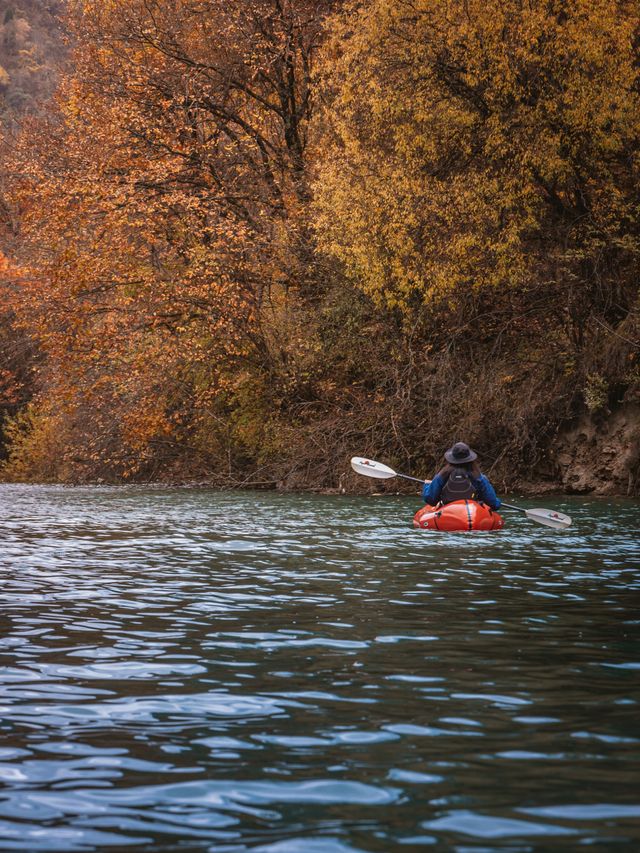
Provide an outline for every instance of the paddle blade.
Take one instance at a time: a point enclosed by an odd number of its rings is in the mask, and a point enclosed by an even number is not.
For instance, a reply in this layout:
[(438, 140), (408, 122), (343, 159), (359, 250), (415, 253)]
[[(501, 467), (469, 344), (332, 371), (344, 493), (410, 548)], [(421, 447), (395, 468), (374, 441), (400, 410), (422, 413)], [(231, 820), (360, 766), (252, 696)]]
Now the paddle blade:
[(557, 529), (563, 529), (569, 527), (572, 522), (570, 517), (554, 510), (544, 509), (528, 509), (525, 511), (528, 518), (541, 524)]
[(353, 457), (351, 460), (351, 467), (357, 473), (369, 477), (383, 479), (391, 478), (397, 476), (395, 471), (382, 463), (359, 457)]

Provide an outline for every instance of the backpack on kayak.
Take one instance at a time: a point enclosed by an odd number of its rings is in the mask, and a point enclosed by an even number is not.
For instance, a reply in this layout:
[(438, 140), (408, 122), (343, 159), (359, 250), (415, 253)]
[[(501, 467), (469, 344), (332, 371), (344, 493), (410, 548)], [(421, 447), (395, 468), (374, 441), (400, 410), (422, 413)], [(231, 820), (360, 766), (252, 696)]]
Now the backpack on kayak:
[(469, 472), (462, 468), (455, 467), (449, 474), (441, 492), (440, 501), (443, 505), (460, 500), (473, 500), (475, 493), (475, 487), (473, 483)]

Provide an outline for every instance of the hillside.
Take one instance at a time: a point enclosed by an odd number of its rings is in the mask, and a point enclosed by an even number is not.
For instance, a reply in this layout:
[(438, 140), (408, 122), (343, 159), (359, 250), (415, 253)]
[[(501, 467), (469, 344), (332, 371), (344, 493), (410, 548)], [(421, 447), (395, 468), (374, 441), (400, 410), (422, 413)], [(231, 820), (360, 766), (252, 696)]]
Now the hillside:
[(40, 110), (53, 93), (65, 51), (63, 43), (60, 17), (64, 5), (62, 0), (0, 0), (0, 112), (3, 122), (10, 122), (27, 113)]

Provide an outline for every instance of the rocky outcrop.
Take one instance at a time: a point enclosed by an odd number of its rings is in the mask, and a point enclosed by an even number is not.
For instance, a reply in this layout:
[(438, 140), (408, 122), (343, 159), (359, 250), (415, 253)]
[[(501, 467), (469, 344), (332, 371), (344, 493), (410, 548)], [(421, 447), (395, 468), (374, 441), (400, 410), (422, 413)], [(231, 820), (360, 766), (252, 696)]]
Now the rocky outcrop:
[(550, 449), (550, 455), (564, 490), (569, 493), (590, 493), (598, 495), (640, 495), (640, 403), (630, 402), (622, 404), (617, 410), (593, 414), (586, 412), (573, 421), (556, 439)]

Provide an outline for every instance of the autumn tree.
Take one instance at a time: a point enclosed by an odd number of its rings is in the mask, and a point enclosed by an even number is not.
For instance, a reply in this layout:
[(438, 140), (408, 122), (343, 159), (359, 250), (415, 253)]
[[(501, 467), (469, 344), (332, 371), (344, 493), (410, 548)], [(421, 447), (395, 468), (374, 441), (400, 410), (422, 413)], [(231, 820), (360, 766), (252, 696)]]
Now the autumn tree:
[(479, 287), (489, 300), (497, 287), (526, 288), (533, 282), (551, 284), (577, 338), (592, 311), (615, 323), (624, 318), (637, 296), (634, 273), (640, 248), (637, 222), (640, 118), (637, 56), (640, 19), (636, 3), (613, 0), (554, 2), (444, 2), (429, 0), (377, 0), (364, 6), (354, 5), (332, 22), (330, 43), (325, 52), (324, 75), (328, 91), (326, 151), (317, 182), (320, 233), (325, 247), (340, 259), (375, 299), (405, 306)]
[(16, 416), (28, 402), (31, 394), (33, 373), (37, 362), (37, 355), (31, 339), (19, 327), (16, 315), (10, 307), (12, 300), (10, 294), (21, 288), (23, 280), (23, 271), (14, 265), (4, 254), (0, 253), (0, 292), (7, 294), (0, 301), (0, 437), (2, 441), (0, 448), (0, 454), (5, 437), (2, 432), (4, 422), (7, 417)]
[[(124, 474), (140, 470), (144, 462), (187, 435), (192, 451), (194, 430), (204, 436), (229, 429), (226, 405), (252, 370), (271, 391), (292, 353), (283, 345), (281, 316), (301, 293), (310, 297), (312, 257), (307, 221), (308, 181), (305, 157), (309, 119), (313, 108), (311, 73), (326, 4), (296, 0), (252, 0), (231, 4), (216, 0), (197, 2), (74, 2), (71, 32), (77, 45), (72, 73), (63, 83), (58, 97), (59, 111), (45, 123), (26, 125), (16, 170), (14, 197), (22, 207), (23, 249), (35, 273), (23, 296), (25, 312), (49, 355), (51, 368), (43, 394), (50, 400), (68, 400), (64, 445), (92, 471), (92, 461), (100, 459)], [(37, 157), (32, 156), (34, 135), (41, 139)], [(77, 434), (80, 451), (67, 433)], [(202, 453), (211, 451), (207, 437)]]

